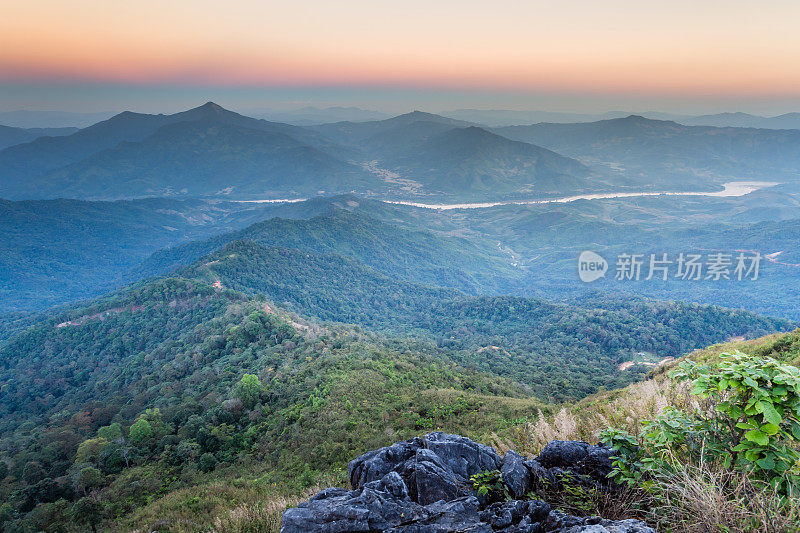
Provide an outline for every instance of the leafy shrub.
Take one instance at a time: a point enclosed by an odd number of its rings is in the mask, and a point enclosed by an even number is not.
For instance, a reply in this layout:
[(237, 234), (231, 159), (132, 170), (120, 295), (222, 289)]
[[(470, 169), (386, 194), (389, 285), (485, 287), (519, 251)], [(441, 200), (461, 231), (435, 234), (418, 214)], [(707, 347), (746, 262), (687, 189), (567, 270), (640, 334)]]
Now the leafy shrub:
[(212, 453), (206, 452), (200, 456), (199, 461), (199, 467), (203, 472), (207, 472), (213, 470), (218, 462), (216, 457)]
[(97, 435), (100, 438), (106, 439), (108, 442), (123, 438), (122, 429), (121, 425), (115, 422), (109, 425), (98, 428)]
[(737, 352), (721, 355), (721, 362), (714, 366), (685, 361), (669, 375), (678, 381), (691, 380), (693, 387), (691, 393), (700, 399), (691, 413), (668, 407), (661, 416), (644, 424), (642, 433), (636, 437), (618, 429), (609, 429), (601, 432), (601, 439), (618, 452), (612, 477), (632, 487), (639, 487), (663, 501), (665, 486), (673, 486), (672, 480), (685, 472), (686, 465), (703, 465), (724, 472), (745, 474), (758, 487), (774, 492), (787, 503), (800, 492), (800, 373), (798, 368), (781, 363), (769, 357), (753, 357)]
[(750, 358), (744, 354), (723, 354), (723, 361), (716, 370), (686, 361), (670, 376), (679, 379), (692, 379), (694, 386), (692, 393), (711, 401), (717, 415), (706, 421), (713, 423), (725, 444), (732, 444), (729, 451), (721, 449), (720, 454), (725, 464), (743, 468), (769, 480), (773, 487), (785, 482), (800, 486), (800, 454), (796, 448), (800, 438), (800, 370), (794, 366), (783, 364), (769, 357)]
[(485, 504), (506, 501), (511, 499), (510, 494), (499, 470), (494, 470), (490, 471), (485, 471), (475, 474), (470, 478), (481, 502)]

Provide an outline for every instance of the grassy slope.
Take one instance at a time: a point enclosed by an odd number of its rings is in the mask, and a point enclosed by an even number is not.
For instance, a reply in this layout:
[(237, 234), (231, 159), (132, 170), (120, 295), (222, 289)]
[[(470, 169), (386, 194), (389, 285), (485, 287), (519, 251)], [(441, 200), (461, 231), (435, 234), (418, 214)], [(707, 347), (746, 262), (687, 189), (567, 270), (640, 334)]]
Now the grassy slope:
[(713, 363), (719, 360), (721, 354), (733, 352), (737, 350), (749, 355), (768, 356), (795, 366), (800, 366), (800, 328), (791, 332), (768, 335), (754, 339), (714, 344), (702, 350), (696, 350), (682, 357), (664, 364), (652, 371), (646, 380), (615, 390), (603, 391), (585, 398), (571, 405), (566, 405), (556, 415), (539, 417), (515, 428), (507, 435), (508, 439), (500, 444), (531, 453), (537, 453), (546, 442), (553, 439), (578, 439), (593, 442), (597, 440), (597, 432), (607, 427), (625, 428), (632, 433), (637, 433), (643, 421), (653, 419), (667, 406), (686, 407), (693, 401), (686, 385), (677, 383), (669, 378), (668, 373), (687, 358), (698, 362)]

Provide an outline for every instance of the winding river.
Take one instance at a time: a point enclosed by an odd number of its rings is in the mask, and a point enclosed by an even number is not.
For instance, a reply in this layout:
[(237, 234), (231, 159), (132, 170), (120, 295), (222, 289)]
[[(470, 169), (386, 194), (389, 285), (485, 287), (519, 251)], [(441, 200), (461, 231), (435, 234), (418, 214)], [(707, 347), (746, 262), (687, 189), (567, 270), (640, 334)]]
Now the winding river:
[[(509, 205), (531, 205), (557, 203), (567, 203), (582, 200), (589, 200), (661, 196), (701, 196), (722, 198), (727, 197), (740, 197), (761, 189), (777, 185), (775, 182), (747, 181), (731, 181), (723, 184), (723, 190), (712, 192), (705, 191), (701, 192), (632, 192), (604, 193), (577, 195), (557, 198), (530, 200), (518, 200), (477, 203), (433, 204), (395, 200), (383, 200), (387, 203), (412, 206), (422, 208), (442, 210), (463, 209), (475, 209)], [(296, 199), (246, 200), (241, 202), (258, 203), (291, 203), (305, 201), (305, 197)]]

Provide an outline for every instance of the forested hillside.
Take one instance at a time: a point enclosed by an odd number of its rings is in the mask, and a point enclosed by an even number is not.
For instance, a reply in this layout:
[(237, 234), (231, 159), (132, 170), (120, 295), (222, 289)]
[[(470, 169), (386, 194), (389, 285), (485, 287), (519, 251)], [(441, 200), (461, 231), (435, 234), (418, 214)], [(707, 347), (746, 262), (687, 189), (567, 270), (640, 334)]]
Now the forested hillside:
[[(159, 516), (176, 512), (200, 522), (231, 510), (232, 500), (294, 495), (318, 482), (339, 483), (343, 467), (354, 454), (437, 428), (486, 440), (514, 435), (524, 423), (555, 414), (559, 404), (638, 381), (668, 359), (734, 337), (754, 337), (795, 327), (792, 322), (714, 306), (655, 300), (606, 291), (560, 290), (567, 283), (530, 266), (559, 257), (572, 263), (578, 246), (604, 236), (645, 243), (659, 221), (637, 222), (635, 227), (606, 220), (613, 203), (578, 214), (568, 207), (547, 212), (525, 206), (487, 211), (440, 212), (377, 202), (348, 195), (280, 205), (154, 199), (107, 203), (73, 201), (7, 202), (9, 244), (6, 265), (29, 261), (28, 273), (96, 283), (112, 270), (133, 284), (96, 299), (36, 313), (11, 313), (0, 317), (0, 520), (9, 531), (152, 528), (159, 531)], [(770, 244), (794, 240), (791, 223), (752, 225), (743, 236), (727, 223), (702, 229), (702, 236), (720, 246), (737, 239), (747, 245), (768, 234)], [(690, 240), (686, 228), (679, 222), (658, 244)], [(645, 203), (615, 216), (630, 223), (651, 208)], [(19, 269), (9, 268), (11, 295), (26, 286)], [(551, 300), (518, 295), (547, 283)], [(140, 264), (148, 250), (177, 242), (176, 246), (156, 251)], [(672, 216), (698, 216), (686, 207)], [(74, 255), (77, 242), (88, 252)], [(26, 244), (25, 232), (37, 237)]]
[(159, 274), (181, 265), (186, 265), (234, 240), (254, 242), (260, 245), (290, 248), (320, 254), (333, 253), (351, 258), (385, 274), (401, 280), (460, 289), (472, 293), (507, 291), (521, 280), (522, 272), (509, 263), (506, 257), (488, 243), (434, 233), (418, 226), (413, 229), (399, 227), (394, 223), (387, 223), (357, 211), (335, 208), (330, 213), (306, 220), (271, 219), (248, 227), (239, 231), (159, 251), (145, 261), (140, 269), (141, 275)]
[[(209, 473), (237, 476), (254, 469), (289, 491), (301, 489), (347, 461), (355, 451), (383, 444), (428, 428), (443, 428), (477, 436), (497, 431), (532, 417), (552, 400), (580, 398), (601, 388), (628, 384), (661, 359), (735, 335), (752, 336), (792, 327), (788, 322), (718, 308), (648, 301), (628, 302), (591, 298), (579, 305), (509, 297), (473, 297), (459, 291), (405, 281), (344, 255), (274, 247), (237, 239), (171, 276), (139, 283), (86, 305), (7, 324), (22, 331), (0, 347), (0, 461), (5, 466), (2, 517), (10, 527), (45, 529), (72, 519), (86, 527), (126, 515), (160, 495), (206, 482)], [(633, 360), (639, 363), (623, 371), (619, 364)]]
[(390, 340), (339, 326), (324, 326), (289, 316), (261, 300), (248, 300), (238, 293), (187, 280), (170, 278), (136, 287), (83, 308), (45, 320), (0, 350), (0, 393), (2, 397), (1, 457), (4, 470), (2, 517), (5, 526), (44, 528), (68, 523), (80, 505), (91, 504), (94, 512), (77, 517), (79, 530), (93, 522), (127, 514), (160, 494), (197, 483), (212, 469), (242, 472), (254, 468), (284, 485), (289, 473), (297, 489), (314, 482), (320, 471), (347, 460), (354, 450), (390, 435), (409, 435), (420, 429), (442, 424), (465, 431), (481, 432), (533, 414), (536, 402), (523, 399), (524, 389), (505, 379), (454, 365), (446, 350), (412, 339)]
[[(285, 206), (152, 198), (132, 201), (94, 202), (67, 199), (13, 202), (0, 199), (0, 297), (0, 313), (35, 311), (100, 295), (140, 278), (131, 272), (151, 254), (165, 247), (241, 228), (276, 214), (285, 213)], [(297, 210), (296, 217), (302, 216), (302, 209)]]

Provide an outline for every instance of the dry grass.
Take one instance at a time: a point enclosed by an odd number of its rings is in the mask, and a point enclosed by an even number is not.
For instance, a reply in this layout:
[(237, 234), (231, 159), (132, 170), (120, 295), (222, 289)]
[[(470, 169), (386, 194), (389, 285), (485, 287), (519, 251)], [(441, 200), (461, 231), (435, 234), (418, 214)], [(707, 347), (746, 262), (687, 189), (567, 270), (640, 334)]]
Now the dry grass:
[(342, 480), (337, 477), (323, 477), (318, 484), (299, 493), (288, 492), (272, 484), (264, 485), (255, 480), (247, 481), (241, 480), (217, 481), (201, 486), (174, 491), (138, 510), (115, 530), (136, 533), (165, 532), (178, 533), (279, 533), (282, 515), (285, 509), (306, 500), (325, 487), (342, 484)]
[(600, 394), (580, 402), (574, 406), (564, 407), (553, 416), (546, 416), (540, 411), (535, 419), (517, 428), (506, 442), (496, 440), (496, 444), (503, 448), (515, 449), (521, 453), (536, 455), (551, 440), (573, 440), (596, 441), (598, 434), (602, 429), (613, 427), (626, 429), (633, 434), (638, 434), (644, 421), (651, 420), (663, 413), (668, 406), (684, 409), (698, 409), (702, 406), (689, 393), (688, 385), (675, 383), (663, 376), (631, 385), (621, 390)]
[(675, 472), (668, 476), (664, 475), (655, 480), (657, 492), (662, 498), (651, 512), (654, 523), (666, 526), (676, 533), (718, 533), (739, 532), (762, 533), (800, 533), (800, 501), (797, 497), (783, 499), (772, 489), (760, 485), (756, 486), (745, 473), (727, 470), (711, 463), (687, 464), (674, 461)]
[(285, 509), (308, 499), (323, 488), (322, 486), (309, 489), (300, 495), (286, 496), (274, 496), (262, 502), (250, 503), (233, 508), (225, 514), (214, 519), (214, 526), (210, 529), (215, 533), (280, 533), (282, 515)]

